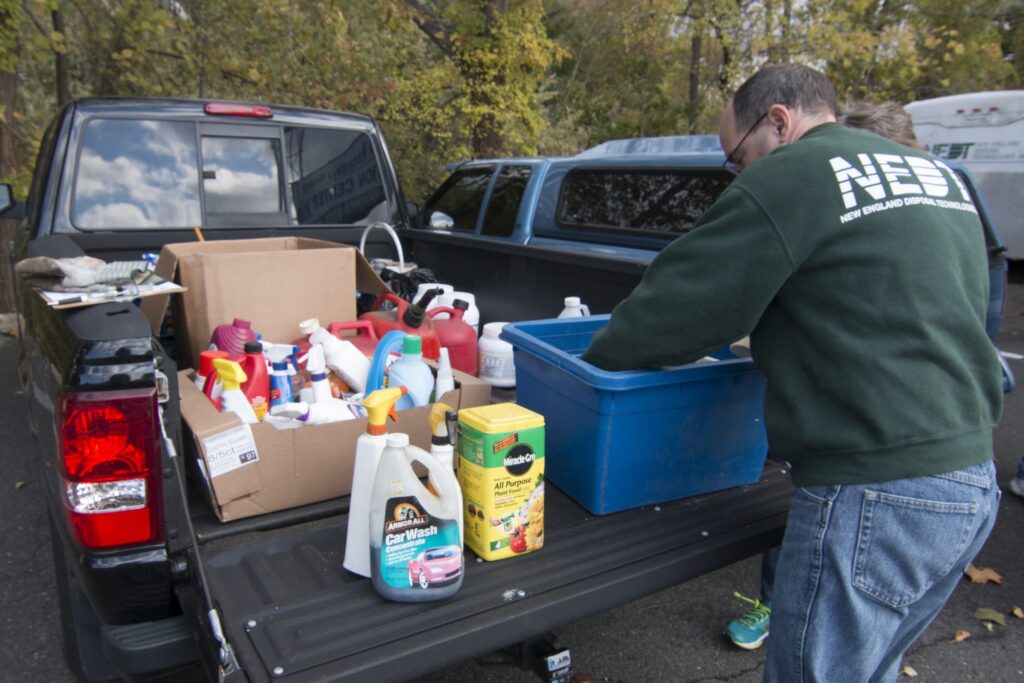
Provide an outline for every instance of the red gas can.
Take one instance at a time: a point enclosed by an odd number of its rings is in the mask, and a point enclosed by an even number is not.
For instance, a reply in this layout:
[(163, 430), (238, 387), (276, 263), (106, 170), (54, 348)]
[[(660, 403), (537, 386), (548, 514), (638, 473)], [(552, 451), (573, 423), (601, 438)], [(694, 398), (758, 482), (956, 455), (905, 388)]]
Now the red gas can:
[[(360, 320), (368, 320), (372, 325), (375, 333), (379, 339), (392, 330), (400, 330), (408, 334), (420, 336), (423, 357), (436, 361), (440, 355), (440, 343), (430, 321), (426, 316), (425, 309), (438, 290), (430, 290), (416, 303), (410, 304), (393, 293), (386, 292), (378, 296), (370, 311), (360, 316)], [(379, 309), (386, 300), (395, 304), (395, 309), (384, 311)]]
[(468, 307), (468, 303), (462, 300), (456, 300), (451, 307), (439, 307), (431, 309), (428, 313), (431, 318), (440, 313), (446, 313), (450, 315), (449, 319), (431, 320), (434, 330), (439, 340), (440, 346), (448, 348), (449, 352), (449, 357), (452, 367), (475, 376), (478, 368), (478, 360), (477, 356), (478, 348), (476, 334), (472, 327), (462, 319)]

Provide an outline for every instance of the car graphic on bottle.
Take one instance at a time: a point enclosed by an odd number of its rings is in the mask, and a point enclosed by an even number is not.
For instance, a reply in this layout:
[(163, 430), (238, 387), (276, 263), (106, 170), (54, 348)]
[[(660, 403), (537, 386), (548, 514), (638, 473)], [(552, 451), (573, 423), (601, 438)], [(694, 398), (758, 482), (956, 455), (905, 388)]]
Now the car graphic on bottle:
[(462, 571), (462, 549), (456, 545), (451, 545), (426, 549), (408, 563), (408, 573), (410, 586), (419, 585), (421, 589), (426, 589), (432, 585), (449, 583), (457, 579)]

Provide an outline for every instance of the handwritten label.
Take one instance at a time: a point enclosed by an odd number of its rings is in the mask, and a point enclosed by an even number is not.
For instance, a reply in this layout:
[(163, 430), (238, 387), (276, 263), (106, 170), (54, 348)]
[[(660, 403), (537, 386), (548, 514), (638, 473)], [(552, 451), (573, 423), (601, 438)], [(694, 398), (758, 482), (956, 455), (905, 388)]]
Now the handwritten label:
[(259, 460), (259, 456), (250, 426), (247, 423), (202, 440), (207, 466), (211, 477), (214, 478)]

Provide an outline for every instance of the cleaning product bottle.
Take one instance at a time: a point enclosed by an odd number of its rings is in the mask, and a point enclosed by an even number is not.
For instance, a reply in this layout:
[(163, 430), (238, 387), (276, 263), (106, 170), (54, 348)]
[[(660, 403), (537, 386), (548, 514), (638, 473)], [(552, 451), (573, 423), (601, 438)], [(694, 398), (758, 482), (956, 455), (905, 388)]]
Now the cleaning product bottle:
[[(356, 320), (352, 321), (330, 323), (327, 328), (332, 335), (349, 342), (356, 346), (366, 356), (372, 356), (379, 340), (371, 322), (367, 320)], [(355, 331), (353, 336), (343, 336), (344, 331)]]
[[(379, 295), (370, 311), (360, 316), (360, 320), (369, 320), (373, 325), (378, 337), (382, 338), (392, 330), (399, 329), (407, 333), (422, 337), (422, 353), (427, 359), (436, 360), (439, 355), (440, 343), (430, 321), (426, 316), (426, 308), (439, 289), (430, 289), (420, 299), (411, 305), (403, 299), (389, 292)], [(394, 310), (379, 310), (386, 300), (397, 306)]]
[(292, 402), (294, 398), (292, 383), (292, 376), (296, 371), (294, 367), (294, 355), (298, 349), (294, 345), (284, 344), (264, 344), (264, 352), (271, 364), (270, 377), (270, 407)]
[(455, 387), (451, 364), (449, 361), (448, 349), (442, 346), (434, 385), (433, 400), (438, 401), (448, 392), (454, 390)]
[[(390, 434), (374, 478), (370, 508), (370, 551), (373, 586), (382, 597), (399, 602), (425, 602), (449, 597), (460, 589), (464, 575), (462, 498), (457, 479), (449, 467), (421, 449), (409, 445), (408, 434)], [(425, 466), (438, 492), (436, 496), (424, 487), (413, 468), (414, 461)]]
[(262, 345), (258, 342), (246, 342), (244, 347), (245, 353), (240, 365), (247, 376), (241, 387), (242, 391), (252, 406), (258, 420), (262, 420), (269, 408), (270, 386), (266, 360), (262, 352)]
[(227, 352), (231, 359), (241, 359), (245, 353), (244, 346), (246, 342), (257, 341), (256, 334), (252, 329), (250, 320), (242, 318), (235, 318), (231, 324), (222, 324), (217, 326), (212, 334), (209, 346), (210, 350), (222, 350)]
[(238, 362), (231, 360), (218, 358), (212, 361), (215, 369), (223, 384), (223, 390), (221, 394), (222, 412), (234, 412), (239, 416), (243, 423), (255, 423), (259, 422), (252, 406), (240, 387), (247, 378), (246, 374)]
[(327, 366), (343, 378), (348, 385), (355, 391), (364, 391), (370, 363), (366, 356), (351, 343), (347, 341), (339, 339), (320, 326), (319, 321), (314, 318), (300, 322), (300, 329), (303, 334), (307, 335), (311, 344), (322, 344)]
[[(431, 429), (431, 443), (430, 454), (436, 458), (439, 462), (453, 472), (455, 471), (454, 445), (458, 420), (458, 413), (447, 404), (440, 402), (434, 404), (431, 408), (427, 419)], [(437, 496), (438, 491), (429, 472), (428, 473), (428, 489)]]
[(449, 313), (449, 319), (433, 320), (432, 324), (441, 346), (448, 349), (451, 365), (460, 371), (475, 375), (477, 371), (477, 355), (478, 351), (477, 336), (472, 327), (465, 322), (464, 315), (468, 307), (468, 303), (460, 299), (453, 302), (452, 307), (442, 307), (431, 309), (429, 313), (432, 317), (441, 313)]
[(478, 344), (479, 352), (479, 377), (494, 386), (504, 388), (515, 386), (514, 348), (511, 344), (499, 338), (500, 333), (506, 322), (492, 322), (484, 325), (483, 333)]
[(589, 309), (586, 304), (582, 304), (579, 297), (571, 296), (564, 298), (564, 308), (557, 317), (560, 318), (566, 318), (585, 317), (590, 315)]
[(375, 390), (361, 402), (367, 413), (367, 430), (357, 440), (350, 499), (345, 551), (343, 565), (345, 569), (367, 578), (371, 576), (369, 535), (369, 512), (373, 481), (380, 460), (380, 456), (387, 443), (386, 421), (389, 417), (396, 422), (395, 403), (406, 391), (404, 387)]
[[(212, 363), (213, 359), (218, 358), (228, 358), (227, 352), (218, 350), (205, 350), (200, 353), (199, 365), (194, 380), (195, 386), (201, 391), (207, 394), (208, 398), (216, 405), (218, 404), (220, 393), (222, 389), (221, 383), (217, 381), (217, 376)], [(210, 387), (208, 394), (206, 387), (209, 377)]]
[(306, 368), (310, 374), (312, 386), (313, 403), (325, 403), (335, 399), (327, 375), (327, 369), (324, 350), (322, 345), (316, 343), (311, 346), (306, 358)]
[(434, 378), (430, 368), (424, 360), (421, 351), (421, 338), (414, 335), (406, 335), (403, 341), (402, 356), (388, 367), (388, 387), (403, 386), (407, 387), (408, 391), (397, 403), (396, 407), (399, 411), (407, 408), (424, 406), (429, 403), (434, 384)]
[(357, 405), (344, 400), (332, 398), (327, 402), (308, 403), (304, 402), (293, 402), (275, 406), (271, 409), (270, 414), (277, 417), (291, 418), (310, 425), (326, 424), (355, 419), (360, 416)]

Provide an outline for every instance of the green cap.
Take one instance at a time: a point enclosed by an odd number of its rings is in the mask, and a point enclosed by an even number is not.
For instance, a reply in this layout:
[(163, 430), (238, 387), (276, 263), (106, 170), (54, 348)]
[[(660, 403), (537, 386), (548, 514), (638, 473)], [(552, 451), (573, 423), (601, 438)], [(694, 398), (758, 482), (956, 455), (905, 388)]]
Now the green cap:
[(412, 354), (421, 354), (421, 338), (416, 335), (407, 335), (404, 337), (402, 351), (403, 355)]

